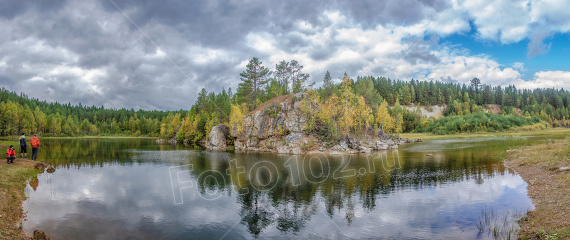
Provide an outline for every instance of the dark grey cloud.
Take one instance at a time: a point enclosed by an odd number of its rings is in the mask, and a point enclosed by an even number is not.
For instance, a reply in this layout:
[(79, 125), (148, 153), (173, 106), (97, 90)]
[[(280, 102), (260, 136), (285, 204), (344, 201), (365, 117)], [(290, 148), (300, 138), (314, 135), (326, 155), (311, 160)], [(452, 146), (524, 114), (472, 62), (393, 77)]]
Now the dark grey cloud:
[(432, 53), (431, 47), (437, 45), (438, 40), (437, 36), (427, 41), (417, 38), (412, 38), (407, 40), (408, 48), (401, 52), (403, 59), (407, 62), (414, 65), (420, 62), (429, 63), (435, 64), (440, 62), (440, 59)]
[[(57, 10), (58, 14), (40, 11), (36, 8), (21, 11), (22, 15), (14, 17), (12, 21), (5, 21), (2, 28), (6, 30), (13, 39), (6, 39), (0, 46), (0, 62), (6, 62), (6, 71), (1, 71), (2, 84), (12, 90), (26, 92), (30, 96), (51, 101), (82, 103), (86, 105), (102, 105), (115, 108), (188, 109), (194, 100), (197, 91), (204, 87), (210, 90), (218, 90), (233, 85), (228, 83), (228, 76), (237, 75), (233, 68), (238, 62), (221, 61), (203, 66), (193, 62), (191, 52), (186, 53), (179, 51), (191, 45), (184, 36), (170, 26), (148, 23), (141, 32), (121, 14), (108, 12), (96, 7), (99, 3), (93, 2), (84, 5), (77, 2), (71, 2)], [(87, 80), (89, 70), (104, 75)], [(72, 72), (52, 73), (60, 66)], [(155, 56), (159, 50), (165, 53), (160, 57)], [(88, 11), (94, 7), (93, 12)]]
[(364, 1), (340, 1), (339, 5), (341, 9), (348, 9), (348, 10), (352, 17), (370, 27), (374, 27), (378, 24), (413, 24), (430, 17), (436, 13), (440, 12), (449, 7), (449, 2), (441, 0), (412, 0), (384, 1), (366, 0)]
[[(223, 88), (236, 87), (239, 80), (239, 73), (244, 70), (240, 64), (254, 56), (260, 57), (268, 67), (275, 67), (269, 60), (270, 54), (257, 51), (247, 41), (251, 33), (267, 33), (276, 39), (275, 47), (289, 54), (303, 52), (312, 61), (326, 61), (332, 58), (338, 48), (352, 43), (336, 40), (336, 28), (361, 25), (365, 28), (388, 24), (415, 23), (448, 7), (444, 1), (339, 1), (268, 1), (256, 0), (241, 2), (211, 0), (185, 1), (91, 0), (14, 1), (0, 0), (0, 28), (5, 34), (0, 35), (0, 83), (10, 90), (21, 92), (43, 100), (76, 103), (117, 108), (137, 108), (171, 110), (178, 109), (189, 109), (201, 88), (218, 92)], [(407, 62), (435, 62), (439, 61), (430, 51), (427, 42), (419, 42), (400, 54)], [(345, 71), (355, 77), (370, 60), (370, 56), (360, 60), (349, 62), (335, 62), (326, 66), (333, 76), (341, 76)], [(323, 17), (323, 13), (337, 11), (349, 17), (348, 21), (330, 29), (331, 36), (317, 44), (307, 40), (333, 24), (331, 20)], [(322, 81), (323, 69), (317, 69), (310, 81)], [(300, 20), (312, 26), (312, 30), (303, 29), (297, 25)]]
[[(131, 0), (124, 1), (116, 0), (112, 1), (100, 1), (106, 11), (116, 12), (120, 9), (128, 13), (130, 18), (140, 27), (144, 27), (148, 24), (158, 23), (175, 28), (183, 34), (189, 42), (210, 46), (225, 47), (238, 45), (241, 38), (252, 31), (266, 31), (287, 32), (293, 28), (293, 22), (299, 19), (303, 19), (315, 23), (325, 7), (324, 1), (304, 1), (300, 0), (290, 1), (266, 1), (256, 0), (244, 2), (238, 1), (230, 1), (208, 0), (189, 1), (177, 0), (168, 2), (148, 0), (143, 1)], [(136, 28), (131, 25), (132, 31)]]
[[(229, 1), (214, 0), (172, 1), (137, 0), (61, 0), (23, 1), (0, 0), (0, 85), (12, 90), (45, 100), (120, 108), (137, 108), (171, 110), (189, 108), (202, 88), (217, 92), (229, 87), (236, 87), (245, 62), (256, 55), (271, 69), (280, 60), (298, 60), (318, 85), (327, 69), (336, 78), (347, 72), (351, 76), (375, 74), (399, 78), (424, 77), (446, 58), (456, 55), (476, 56), (450, 45), (440, 45), (437, 40), (424, 40), (427, 33), (447, 35), (464, 30), (468, 20), (475, 23), (477, 35), (485, 36), (521, 25), (520, 21), (504, 20), (501, 16), (477, 14), (479, 7), (488, 4), (470, 5), (458, 4), (459, 11), (450, 11), (451, 3), (443, 0), (389, 0), (383, 1), (315, 0), (267, 1), (263, 0)], [(531, 5), (538, 15), (537, 23), (527, 24), (531, 32), (511, 35), (507, 40), (529, 38), (528, 58), (547, 53), (550, 45), (543, 41), (556, 32), (567, 32), (568, 14), (564, 7), (549, 8), (548, 4)], [(269, 44), (265, 50), (258, 45)], [(450, 73), (439, 73), (438, 78)], [(535, 31), (544, 28), (545, 32)]]
[(51, 13), (55, 10), (60, 9), (68, 0), (47, 0), (43, 1), (23, 0), (16, 1), (8, 0), (0, 0), (0, 6), (2, 6), (0, 9), (0, 18), (13, 19), (14, 17), (23, 13), (30, 9), (37, 10), (41, 10), (42, 12), (46, 12)]

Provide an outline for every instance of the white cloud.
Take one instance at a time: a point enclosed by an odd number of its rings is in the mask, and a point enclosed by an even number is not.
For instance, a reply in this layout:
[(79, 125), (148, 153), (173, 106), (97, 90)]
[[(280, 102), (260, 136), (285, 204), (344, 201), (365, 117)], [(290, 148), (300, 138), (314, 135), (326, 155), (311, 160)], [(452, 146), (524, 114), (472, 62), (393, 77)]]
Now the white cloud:
[(535, 73), (533, 80), (528, 81), (518, 80), (513, 83), (519, 88), (531, 89), (540, 88), (561, 88), (570, 89), (570, 72), (564, 71), (543, 71)]
[[(529, 14), (522, 1), (517, 1), (501, 0), (497, 1), (491, 0), (483, 0), (481, 1), (461, 1), (458, 6), (458, 10), (465, 13), (468, 18), (472, 19), (477, 29), (479, 36), (484, 39), (499, 41), (506, 43), (510, 43), (519, 41), (525, 38), (524, 28), (529, 22)], [(513, 32), (511, 29), (519, 29)]]
[(527, 70), (524, 66), (524, 63), (518, 62), (516, 62), (512, 64), (512, 68), (519, 71), (523, 72)]
[(470, 27), (468, 21), (466, 21), (465, 17), (461, 16), (460, 11), (456, 11), (455, 9), (447, 9), (438, 15), (434, 20), (430, 21), (425, 21), (429, 32), (435, 33), (441, 36), (445, 36), (460, 32), (466, 32), (470, 30)]
[[(498, 85), (507, 85), (512, 81), (521, 79), (520, 70), (524, 69), (524, 65), (520, 66), (505, 67), (496, 61), (485, 55), (472, 56), (461, 49), (449, 46), (445, 47), (438, 46), (436, 41), (423, 41), (422, 37), (433, 27), (438, 26), (425, 21), (409, 26), (378, 26), (372, 29), (364, 29), (358, 25), (345, 25), (338, 22), (349, 22), (346, 17), (336, 12), (324, 14), (323, 18), (334, 19), (327, 24), (312, 28), (304, 27), (306, 23), (300, 21), (295, 24), (304, 26), (298, 31), (289, 32), (288, 36), (293, 35), (300, 36), (306, 43), (303, 48), (289, 49), (280, 45), (281, 36), (275, 36), (268, 33), (250, 34), (247, 39), (250, 47), (269, 56), (269, 62), (265, 66), (272, 66), (282, 60), (288, 60), (295, 59), (305, 66), (305, 72), (323, 72), (329, 70), (335, 78), (346, 71), (352, 76), (361, 75), (370, 75), (374, 76), (385, 75), (390, 77), (404, 80), (417, 79), (431, 79), (438, 80), (451, 78), (465, 83), (475, 77), (479, 78), (484, 83)], [(327, 50), (331, 56), (323, 60), (315, 60), (310, 57), (311, 53), (316, 48), (327, 44), (336, 46)], [(414, 52), (415, 61), (406, 61), (404, 52)], [(461, 29), (466, 27), (458, 24), (456, 29)], [(321, 76), (312, 76), (317, 80)], [(419, 49), (424, 52), (418, 54)]]
[(544, 0), (521, 0), (517, 1), (507, 0), (480, 0), (476, 1), (468, 0), (460, 0), (452, 2), (452, 7), (441, 12), (433, 19), (425, 19), (430, 27), (431, 32), (444, 36), (455, 33), (469, 31), (469, 21), (472, 21), (476, 28), (477, 33), (480, 39), (496, 41), (506, 44), (515, 43), (525, 39), (529, 39), (537, 32), (545, 32), (550, 34), (559, 32), (565, 33), (570, 31), (570, 1)]
[(442, 63), (434, 67), (430, 74), (429, 73), (428, 78), (436, 80), (445, 79), (448, 77), (457, 80), (461, 83), (466, 83), (474, 77), (481, 79), (481, 83), (497, 85), (507, 85), (513, 80), (520, 79), (521, 74), (517, 71), (511, 68), (501, 68), (501, 65), (495, 61), (484, 56), (450, 56), (442, 58)]

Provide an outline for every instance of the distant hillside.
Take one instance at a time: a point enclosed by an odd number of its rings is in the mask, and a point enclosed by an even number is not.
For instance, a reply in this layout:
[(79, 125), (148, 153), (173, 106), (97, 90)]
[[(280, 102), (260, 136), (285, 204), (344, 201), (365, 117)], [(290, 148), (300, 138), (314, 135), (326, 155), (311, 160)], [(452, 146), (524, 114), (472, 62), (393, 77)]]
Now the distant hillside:
[[(444, 116), (444, 112), (448, 105), (441, 105), (443, 106), (435, 105), (430, 106), (419, 106), (420, 111), (423, 117), (428, 118), (432, 118), (438, 119)], [(484, 113), (501, 114), (503, 111), (501, 105), (495, 104), (487, 104), (480, 107), (486, 112)], [(418, 106), (411, 104), (412, 105), (401, 106), (411, 112), (417, 112)], [(515, 107), (514, 110), (519, 116), (523, 115), (521, 109)]]

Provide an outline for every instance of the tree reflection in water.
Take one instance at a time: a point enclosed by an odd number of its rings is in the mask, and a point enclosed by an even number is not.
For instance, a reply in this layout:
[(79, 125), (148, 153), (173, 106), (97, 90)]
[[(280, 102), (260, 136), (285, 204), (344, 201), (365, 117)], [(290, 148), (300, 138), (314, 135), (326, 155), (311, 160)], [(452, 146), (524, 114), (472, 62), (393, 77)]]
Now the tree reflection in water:
[[(509, 171), (502, 165), (492, 163), (490, 158), (473, 157), (481, 156), (481, 152), (463, 151), (448, 155), (436, 154), (431, 159), (422, 154), (394, 150), (382, 156), (391, 156), (393, 152), (400, 162), (396, 164), (385, 164), (386, 157), (374, 158), (372, 165), (366, 156), (353, 156), (348, 165), (342, 162), (347, 159), (340, 156), (328, 157), (328, 164), (321, 164), (316, 161), (307, 161), (299, 158), (270, 154), (253, 154), (207, 153), (193, 158), (191, 162), (194, 167), (192, 174), (197, 180), (203, 194), (208, 190), (216, 190), (224, 194), (236, 194), (237, 201), (241, 206), (240, 215), (241, 221), (253, 237), (259, 237), (263, 230), (274, 225), (276, 229), (284, 233), (301, 231), (315, 214), (319, 212), (319, 204), (324, 203), (324, 213), (332, 219), (335, 214), (343, 213), (347, 224), (350, 225), (356, 217), (355, 204), (360, 204), (365, 212), (373, 212), (378, 199), (398, 191), (409, 189), (416, 189), (472, 179), (478, 184), (483, 184), (483, 179), (492, 177), (497, 174), (504, 175)], [(208, 182), (202, 181), (204, 174), (210, 174), (213, 169), (217, 174)], [(328, 172), (331, 174), (325, 178), (314, 178)], [(345, 171), (341, 174), (335, 174), (352, 168), (357, 171)]]
[[(302, 156), (288, 156), (273, 154), (198, 151), (179, 145), (157, 145), (153, 139), (51, 139), (43, 142), (44, 151), (40, 152), (39, 160), (50, 162), (57, 167), (74, 168), (102, 166), (106, 164), (115, 164), (126, 165), (152, 161), (162, 166), (166, 163), (173, 166), (191, 164), (189, 179), (197, 180), (198, 192), (206, 199), (216, 202), (216, 196), (232, 196), (241, 208), (236, 212), (227, 214), (239, 214), (240, 221), (254, 238), (260, 237), (263, 231), (272, 227), (283, 233), (297, 233), (311, 225), (311, 220), (320, 212), (332, 219), (336, 215), (342, 216), (347, 225), (354, 224), (361, 211), (372, 212), (383, 199), (399, 191), (424, 189), (461, 181), (472, 181), (479, 185), (498, 174), (503, 175), (510, 172), (501, 164), (494, 164), (494, 160), (489, 157), (494, 153), (493, 148), (486, 147), (436, 152), (428, 157), (425, 152), (394, 150), (372, 153), (375, 155), (335, 156), (326, 156), (322, 159)], [(138, 157), (143, 150), (156, 157)], [(32, 179), (30, 185), (34, 188), (36, 180)]]

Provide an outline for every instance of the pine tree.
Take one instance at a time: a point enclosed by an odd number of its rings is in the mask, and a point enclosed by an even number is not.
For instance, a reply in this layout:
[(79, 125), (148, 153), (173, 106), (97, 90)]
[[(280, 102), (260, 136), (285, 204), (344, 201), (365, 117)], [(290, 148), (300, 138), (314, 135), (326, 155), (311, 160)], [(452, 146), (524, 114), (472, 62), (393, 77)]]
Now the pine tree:
[(257, 106), (257, 100), (261, 90), (263, 86), (267, 83), (267, 79), (271, 73), (268, 68), (262, 66), (262, 62), (256, 57), (251, 59), (246, 67), (246, 70), (240, 74), (242, 82), (239, 86), (242, 88), (242, 92), (240, 92), (238, 87), (238, 94), (246, 95), (246, 97), (251, 99), (250, 101), (254, 110)]
[(333, 82), (329, 71), (327, 71), (323, 79), (322, 95), (321, 98), (327, 99), (328, 98), (333, 94), (334, 83)]
[(304, 91), (306, 86), (305, 85), (306, 80), (309, 78), (309, 74), (305, 73), (302, 72), (303, 66), (299, 64), (296, 60), (292, 60), (290, 63), (291, 78), (292, 86), (292, 92), (295, 93), (303, 92)]
[(288, 88), (290, 80), (291, 80), (291, 74), (290, 76), (291, 70), (290, 63), (284, 60), (278, 63), (280, 64), (276, 64), (275, 72), (274, 75), (274, 79), (277, 81), (274, 83), (276, 90), (276, 96), (288, 94), (290, 92)]

